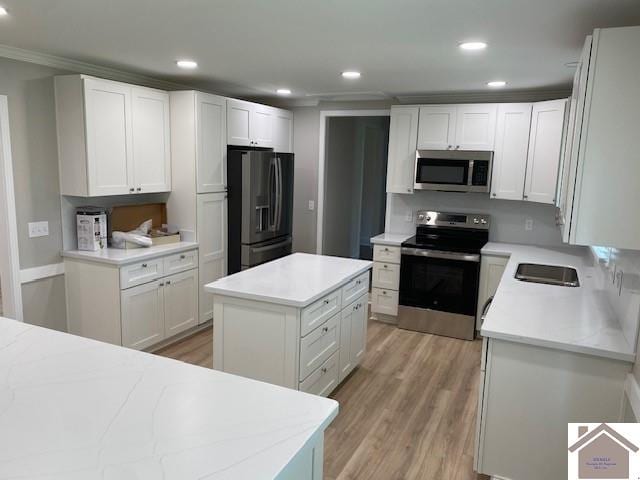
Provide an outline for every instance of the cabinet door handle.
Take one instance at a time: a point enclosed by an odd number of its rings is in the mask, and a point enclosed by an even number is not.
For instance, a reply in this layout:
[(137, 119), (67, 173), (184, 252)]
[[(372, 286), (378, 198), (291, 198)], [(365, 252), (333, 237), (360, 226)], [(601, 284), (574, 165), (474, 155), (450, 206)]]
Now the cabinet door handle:
[(389, 249), (385, 247), (384, 251), (387, 252), (389, 251)]
[(166, 284), (163, 283), (160, 283), (159, 286), (162, 287)]
[(528, 195), (523, 195), (523, 197), (524, 199), (528, 199)]
[(166, 285), (170, 285), (171, 283), (170, 279), (169, 281), (168, 279), (166, 282)]
[(496, 193), (492, 193), (492, 196), (495, 197), (496, 197)]
[(387, 291), (383, 291), (385, 290), (382, 291), (383, 295), (386, 295), (387, 293)]
[(186, 255), (182, 254), (181, 256), (180, 254), (180, 259), (183, 260), (186, 258)]
[(323, 367), (322, 366), (321, 371), (323, 374), (327, 372), (327, 368), (326, 367)]
[(409, 188), (407, 188), (407, 192), (409, 192), (410, 194), (411, 190), (410, 188)]
[(142, 268), (147, 268), (148, 266), (148, 264), (146, 263), (144, 263), (142, 264), (141, 265)]
[(329, 304), (329, 300), (327, 298), (325, 301), (324, 299), (324, 304), (328, 304), (327, 305)]
[(130, 188), (129, 190), (130, 192), (134, 192), (136, 190), (134, 188)]
[(457, 145), (456, 148), (457, 151), (460, 147), (460, 145)]
[(139, 192), (143, 189), (141, 187), (137, 187), (137, 189), (135, 189)]
[(322, 332), (327, 333), (329, 329), (327, 328), (329, 327), (323, 327)]

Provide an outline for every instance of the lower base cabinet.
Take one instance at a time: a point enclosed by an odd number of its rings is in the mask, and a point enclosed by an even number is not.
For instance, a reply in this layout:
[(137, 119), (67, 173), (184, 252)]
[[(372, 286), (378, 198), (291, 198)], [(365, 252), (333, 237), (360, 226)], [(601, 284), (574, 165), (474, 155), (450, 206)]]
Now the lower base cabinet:
[(135, 287), (122, 291), (121, 298), (122, 320), (122, 345), (130, 348), (143, 349), (158, 343), (164, 339), (169, 338), (197, 325), (197, 304), (198, 270), (191, 270), (186, 272), (175, 274), (157, 281)]
[(366, 345), (367, 317), (368, 295), (365, 295), (341, 311), (340, 348), (340, 361), (339, 382), (342, 382), (360, 362), (365, 352)]

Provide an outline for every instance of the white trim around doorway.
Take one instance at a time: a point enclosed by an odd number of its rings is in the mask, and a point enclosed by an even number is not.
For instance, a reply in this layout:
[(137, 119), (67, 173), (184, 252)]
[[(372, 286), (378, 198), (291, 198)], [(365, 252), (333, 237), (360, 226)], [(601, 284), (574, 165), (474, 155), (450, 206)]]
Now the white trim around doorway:
[(326, 126), (327, 118), (332, 117), (352, 117), (375, 116), (390, 116), (390, 109), (384, 109), (382, 110), (328, 110), (320, 112), (319, 145), (318, 178), (317, 203), (316, 236), (316, 254), (322, 254), (323, 234), (323, 226), (325, 187), (325, 158), (326, 136)]
[(3, 315), (23, 322), (23, 309), (21, 289), (21, 275), (19, 261), (17, 222), (16, 215), (13, 170), (10, 139), (8, 105), (7, 96), (0, 95), (0, 288), (2, 288)]

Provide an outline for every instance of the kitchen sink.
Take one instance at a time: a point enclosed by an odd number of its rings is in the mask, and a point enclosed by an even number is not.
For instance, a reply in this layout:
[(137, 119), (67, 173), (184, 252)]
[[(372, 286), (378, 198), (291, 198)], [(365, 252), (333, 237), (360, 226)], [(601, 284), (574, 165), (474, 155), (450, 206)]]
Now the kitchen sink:
[(515, 278), (522, 281), (546, 284), (569, 287), (576, 287), (580, 286), (577, 272), (575, 268), (540, 264), (522, 263), (518, 265)]

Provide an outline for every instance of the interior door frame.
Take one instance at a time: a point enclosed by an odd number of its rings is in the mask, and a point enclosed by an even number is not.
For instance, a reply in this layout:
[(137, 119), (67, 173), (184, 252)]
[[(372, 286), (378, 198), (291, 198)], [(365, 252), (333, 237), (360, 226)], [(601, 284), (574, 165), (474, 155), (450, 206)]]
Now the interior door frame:
[(372, 110), (326, 110), (320, 111), (319, 142), (318, 176), (317, 197), (316, 239), (316, 254), (322, 254), (323, 242), (324, 204), (325, 192), (325, 179), (326, 175), (325, 164), (326, 158), (327, 120), (331, 117), (350, 117), (383, 116), (390, 117), (391, 113), (390, 109), (380, 109)]
[(0, 280), (2, 291), (3, 312), (2, 316), (9, 317), (23, 322), (23, 308), (20, 275), (17, 223), (16, 214), (13, 169), (11, 150), (7, 96), (0, 95)]

